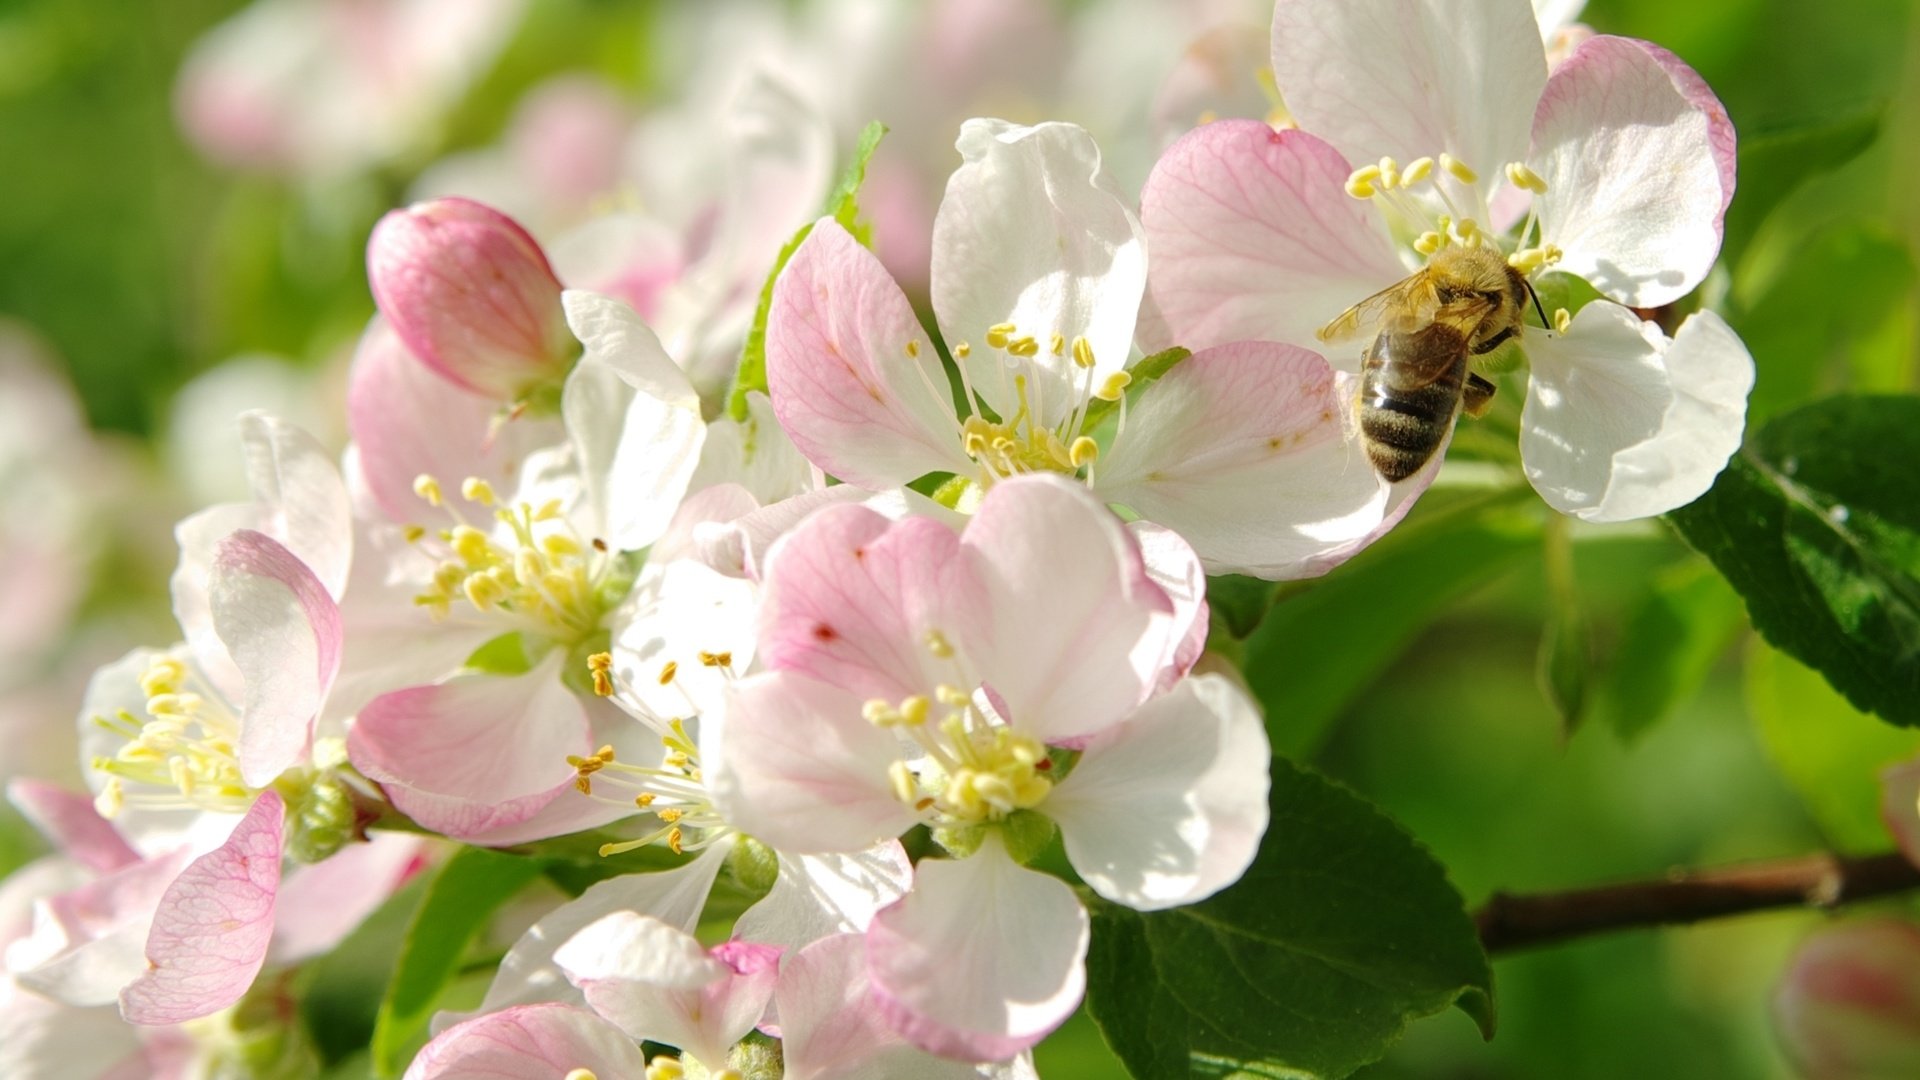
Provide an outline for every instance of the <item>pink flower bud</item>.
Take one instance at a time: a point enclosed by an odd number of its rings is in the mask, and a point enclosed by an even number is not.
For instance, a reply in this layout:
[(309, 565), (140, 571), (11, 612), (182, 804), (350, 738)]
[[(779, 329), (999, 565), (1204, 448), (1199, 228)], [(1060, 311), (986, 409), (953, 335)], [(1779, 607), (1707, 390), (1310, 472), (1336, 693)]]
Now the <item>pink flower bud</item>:
[(1842, 923), (1817, 932), (1801, 945), (1775, 995), (1775, 1015), (1780, 1037), (1789, 1054), (1813, 1080), (1847, 1080), (1899, 1076), (1920, 1076), (1920, 926), (1892, 917)]
[(579, 350), (566, 325), (560, 298), (561, 287), (538, 244), (512, 219), (482, 204), (462, 198), (442, 198), (387, 213), (373, 230), (368, 247), (368, 276), (376, 304), (413, 354), (450, 381), (500, 401), (518, 401), (534, 388), (562, 378)]

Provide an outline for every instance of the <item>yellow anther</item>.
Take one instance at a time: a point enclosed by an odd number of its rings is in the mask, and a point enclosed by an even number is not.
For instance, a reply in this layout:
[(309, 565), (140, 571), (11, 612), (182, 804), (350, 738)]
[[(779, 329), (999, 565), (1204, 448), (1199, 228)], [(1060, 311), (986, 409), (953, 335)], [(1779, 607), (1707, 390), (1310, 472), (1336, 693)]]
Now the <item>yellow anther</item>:
[(598, 1080), (597, 1076), (592, 1070), (582, 1067), (570, 1070), (564, 1077), (563, 1080)]
[(1376, 193), (1376, 185), (1382, 178), (1382, 171), (1378, 165), (1366, 165), (1353, 171), (1346, 182), (1345, 189), (1350, 196), (1361, 199), (1371, 199)]
[(1069, 459), (1074, 468), (1080, 468), (1096, 460), (1099, 453), (1099, 448), (1095, 440), (1087, 436), (1080, 436), (1072, 442), (1069, 452)]
[(652, 805), (656, 800), (657, 796), (653, 793), (649, 792), (645, 792), (636, 796), (634, 801), (636, 806), (641, 809), (646, 809)]
[(1390, 190), (1399, 185), (1400, 177), (1400, 172), (1397, 161), (1389, 156), (1383, 156), (1378, 163), (1379, 175), (1378, 187)]
[(1023, 357), (1031, 357), (1037, 355), (1040, 346), (1036, 339), (1029, 335), (1010, 340), (1006, 345), (1006, 349), (1011, 355)]
[(1438, 160), (1439, 166), (1460, 182), (1469, 185), (1476, 183), (1479, 175), (1473, 169), (1450, 154), (1442, 152)]
[(682, 810), (673, 808), (665, 808), (657, 811), (656, 815), (661, 822), (668, 824), (673, 824), (679, 822), (685, 814)]
[(165, 694), (177, 694), (184, 682), (186, 670), (183, 664), (173, 658), (161, 658), (150, 663), (141, 676), (140, 683), (143, 694), (150, 698)]
[(1546, 182), (1533, 170), (1522, 162), (1509, 162), (1505, 168), (1506, 177), (1513, 186), (1536, 194), (1544, 194), (1548, 189)]
[(556, 498), (543, 503), (533, 514), (533, 521), (542, 522), (555, 519), (561, 516), (563, 508), (561, 500)]
[(918, 797), (918, 780), (904, 760), (894, 760), (889, 767), (888, 778), (891, 792), (896, 799), (904, 804), (913, 805)]
[(490, 562), (492, 554), (490, 542), (486, 534), (468, 525), (459, 525), (451, 532), (451, 545), (455, 553), (467, 566), (478, 567)]
[(989, 347), (997, 349), (1004, 349), (1017, 329), (1014, 323), (1002, 322), (988, 328), (985, 338)]
[(1060, 334), (1056, 332), (1050, 336), (1049, 346), (1051, 354), (1055, 356), (1059, 356), (1064, 355), (1066, 344), (1066, 339)]
[(1427, 179), (1433, 170), (1434, 164), (1434, 158), (1423, 156), (1408, 164), (1400, 178), (1400, 187), (1405, 188), (1411, 187)]
[(613, 694), (614, 686), (611, 674), (612, 656), (607, 652), (599, 652), (589, 656), (587, 661), (594, 691), (597, 696), (607, 697)]
[(676, 855), (683, 854), (684, 833), (680, 827), (676, 826), (669, 830), (666, 843), (669, 849)]
[(925, 724), (930, 706), (928, 699), (921, 695), (913, 695), (903, 700), (900, 705), (898, 714), (904, 725), (915, 727)]
[(1430, 256), (1445, 246), (1448, 238), (1439, 232), (1428, 231), (1421, 234), (1414, 242), (1413, 247), (1420, 254)]
[(1554, 329), (1561, 334), (1566, 333), (1572, 318), (1571, 312), (1563, 307), (1556, 309), (1553, 318)]
[(1476, 222), (1469, 218), (1462, 218), (1453, 224), (1453, 233), (1460, 243), (1470, 247), (1479, 246), (1482, 234)]
[(870, 724), (883, 727), (892, 725), (898, 718), (891, 704), (883, 699), (871, 699), (864, 703), (862, 710), (863, 717)]
[(963, 449), (970, 458), (978, 459), (984, 455), (988, 448), (988, 442), (986, 436), (978, 431), (966, 432), (963, 438)]
[(919, 347), (917, 341), (909, 339), (905, 346), (905, 353), (910, 358), (917, 358), (919, 354)]
[(1557, 264), (1562, 258), (1565, 252), (1556, 245), (1548, 243), (1541, 248), (1544, 260), (1547, 265)]
[(937, 629), (929, 629), (924, 636), (924, 642), (930, 653), (937, 658), (944, 659), (952, 657), (954, 653), (953, 646), (941, 631)]
[(677, 673), (677, 661), (668, 660), (661, 669), (658, 678), (659, 685), (670, 685)]
[(414, 494), (431, 505), (436, 507), (442, 505), (443, 499), (441, 488), (437, 479), (428, 474), (420, 474), (415, 479), (413, 485)]
[(409, 524), (403, 530), (403, 536), (407, 543), (411, 544), (418, 543), (426, 534), (426, 528), (416, 524)]
[(963, 359), (970, 356), (971, 350), (970, 344), (964, 340), (959, 342), (952, 347), (952, 355), (957, 358)]
[[(110, 777), (94, 800), (94, 808), (103, 818), (114, 819), (124, 808), (125, 803), (123, 786), (118, 777)], [(102, 763), (105, 759), (95, 759), (94, 768), (99, 769), (104, 767)]]
[(666, 1055), (660, 1055), (653, 1058), (647, 1065), (645, 1080), (681, 1080), (685, 1075), (684, 1068), (677, 1057)]
[(582, 550), (579, 544), (572, 536), (562, 533), (551, 533), (540, 539), (541, 547), (549, 556), (560, 558), (579, 554)]
[(709, 667), (726, 668), (732, 665), (731, 651), (715, 652), (700, 651), (698, 655), (700, 662), (705, 666)]
[(1090, 369), (1095, 366), (1095, 357), (1090, 343), (1086, 337), (1077, 335), (1072, 344), (1072, 354), (1074, 362), (1079, 368)]
[(465, 579), (462, 588), (463, 593), (467, 599), (477, 610), (486, 611), (504, 598), (504, 591), (491, 576), (475, 574)]
[(1093, 396), (1106, 401), (1116, 401), (1123, 395), (1125, 388), (1131, 383), (1131, 377), (1129, 373), (1122, 371), (1111, 374), (1095, 392)]
[(468, 501), (487, 506), (493, 506), (496, 501), (496, 495), (490, 483), (480, 477), (467, 477), (462, 484), (462, 497)]
[(952, 707), (965, 707), (971, 703), (971, 698), (966, 692), (950, 684), (943, 684), (936, 686), (936, 697), (942, 704)]

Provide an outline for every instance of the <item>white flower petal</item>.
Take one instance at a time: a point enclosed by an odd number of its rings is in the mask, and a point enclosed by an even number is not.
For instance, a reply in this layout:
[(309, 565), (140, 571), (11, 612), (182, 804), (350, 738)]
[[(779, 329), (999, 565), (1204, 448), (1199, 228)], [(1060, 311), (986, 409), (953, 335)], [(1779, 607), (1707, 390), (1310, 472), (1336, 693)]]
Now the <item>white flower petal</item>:
[(666, 989), (699, 989), (727, 976), (727, 966), (711, 958), (691, 933), (653, 917), (632, 911), (612, 911), (577, 932), (554, 953), (554, 961), (575, 985), (595, 980), (631, 980)]
[(1654, 516), (1687, 504), (1705, 492), (1739, 445), (1754, 374), (1752, 357), (1720, 316), (1705, 311), (1690, 316), (1670, 343), (1656, 326), (1617, 305), (1598, 300), (1584, 307), (1563, 336), (1536, 335), (1529, 347), (1532, 373), (1522, 418), (1521, 451), (1527, 478), (1554, 508), (1589, 521), (1607, 522)]
[(737, 918), (733, 933), (736, 939), (796, 949), (831, 935), (864, 932), (876, 912), (899, 899), (912, 884), (912, 866), (899, 842), (889, 839), (864, 852), (851, 854), (779, 855), (779, 871), (772, 891)]
[(722, 483), (739, 484), (764, 506), (801, 493), (813, 487), (811, 466), (778, 422), (768, 396), (756, 391), (747, 394), (748, 418), (741, 422), (724, 415), (709, 424), (700, 460), (687, 490), (695, 493)]

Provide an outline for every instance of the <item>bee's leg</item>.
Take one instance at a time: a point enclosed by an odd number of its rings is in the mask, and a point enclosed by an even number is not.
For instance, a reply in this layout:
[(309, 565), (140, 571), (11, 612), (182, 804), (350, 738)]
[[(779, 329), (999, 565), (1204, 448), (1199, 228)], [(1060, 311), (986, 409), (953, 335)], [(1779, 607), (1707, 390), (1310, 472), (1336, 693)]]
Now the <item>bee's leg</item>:
[(1471, 348), (1473, 355), (1483, 355), (1490, 352), (1504, 343), (1513, 336), (1516, 330), (1515, 326), (1510, 325)]
[(1476, 419), (1482, 417), (1488, 410), (1496, 391), (1494, 384), (1477, 374), (1469, 373), (1463, 393), (1463, 408), (1467, 415)]

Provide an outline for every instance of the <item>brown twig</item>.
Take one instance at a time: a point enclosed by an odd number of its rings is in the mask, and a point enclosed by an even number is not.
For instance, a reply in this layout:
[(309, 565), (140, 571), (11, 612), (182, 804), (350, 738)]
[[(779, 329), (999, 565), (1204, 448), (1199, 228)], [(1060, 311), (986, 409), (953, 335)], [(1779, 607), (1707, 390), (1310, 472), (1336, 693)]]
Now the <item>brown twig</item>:
[(1658, 880), (1623, 883), (1564, 892), (1524, 895), (1495, 892), (1475, 916), (1481, 940), (1489, 954), (1505, 953), (1613, 930), (1688, 923), (1710, 918), (1785, 907), (1826, 907), (1920, 888), (1920, 871), (1897, 852), (1852, 859), (1818, 852), (1799, 857), (1700, 870), (1677, 869)]

